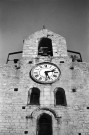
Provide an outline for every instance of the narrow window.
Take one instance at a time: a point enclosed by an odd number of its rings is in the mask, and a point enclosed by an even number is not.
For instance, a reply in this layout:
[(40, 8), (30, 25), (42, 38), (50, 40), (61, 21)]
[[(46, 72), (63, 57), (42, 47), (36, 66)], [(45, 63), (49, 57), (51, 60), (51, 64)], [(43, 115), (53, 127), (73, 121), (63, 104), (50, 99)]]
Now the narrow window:
[(40, 103), (39, 101), (40, 95), (40, 90), (38, 88), (34, 87), (33, 87), (31, 92), (30, 99), (30, 104), (37, 105), (41, 104)]
[(44, 37), (42, 38), (41, 39), (39, 43), (38, 50), (38, 55), (43, 56), (53, 56), (52, 43), (51, 39)]
[(65, 92), (63, 88), (58, 87), (57, 89), (56, 87), (55, 94), (55, 105), (59, 105), (66, 106), (67, 104), (66, 99)]

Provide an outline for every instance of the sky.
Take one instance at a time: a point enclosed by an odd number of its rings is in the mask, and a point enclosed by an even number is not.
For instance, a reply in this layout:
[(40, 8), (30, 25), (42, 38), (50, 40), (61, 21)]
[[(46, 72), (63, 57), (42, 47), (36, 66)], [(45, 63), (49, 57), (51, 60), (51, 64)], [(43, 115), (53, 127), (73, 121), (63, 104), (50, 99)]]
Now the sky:
[(80, 52), (82, 56), (83, 61), (85, 62), (89, 62), (89, 0), (0, 0), (0, 61), (1, 63), (5, 63), (7, 58), (8, 53), (14, 52), (17, 51), (22, 51), (23, 49), (23, 40), (33, 33), (42, 29), (43, 25), (48, 29), (62, 36), (66, 39), (67, 44), (67, 48), (70, 50)]

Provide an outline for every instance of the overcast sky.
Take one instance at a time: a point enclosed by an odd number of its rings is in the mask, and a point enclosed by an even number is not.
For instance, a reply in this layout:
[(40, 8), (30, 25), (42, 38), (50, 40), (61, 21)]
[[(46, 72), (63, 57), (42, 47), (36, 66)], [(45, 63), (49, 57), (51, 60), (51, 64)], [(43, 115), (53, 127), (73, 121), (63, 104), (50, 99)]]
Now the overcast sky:
[(21, 51), (23, 48), (23, 40), (31, 34), (39, 30), (41, 30), (43, 25), (45, 25), (47, 29), (48, 29), (66, 38), (67, 44), (68, 49), (71, 50), (80, 52), (84, 61), (89, 63), (89, 4), (88, 0), (0, 0), (0, 62), (6, 62), (7, 57), (8, 53), (16, 51)]

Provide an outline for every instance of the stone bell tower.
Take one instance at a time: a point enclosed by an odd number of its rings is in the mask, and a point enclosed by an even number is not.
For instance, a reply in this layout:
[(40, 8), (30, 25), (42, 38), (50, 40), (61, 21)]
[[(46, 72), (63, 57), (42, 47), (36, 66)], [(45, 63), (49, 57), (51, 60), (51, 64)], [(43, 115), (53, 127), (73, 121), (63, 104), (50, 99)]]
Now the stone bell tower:
[[(24, 41), (23, 51), (21, 60), (14, 59), (14, 64), (12, 65), (9, 64), (10, 59), (9, 59), (9, 55), (14, 54), (17, 54), (17, 52), (11, 53), (8, 55), (7, 63), (4, 65), (0, 65), (0, 135), (22, 135), (26, 134), (31, 135), (89, 135), (89, 64), (81, 61), (80, 56), (80, 58), (74, 55), (69, 55), (66, 44), (65, 38), (46, 29), (41, 29), (43, 30), (38, 31), (31, 35), (26, 39)], [(73, 51), (69, 51), (73, 53)]]
[[(27, 39), (24, 42), (23, 53), (22, 58), (23, 56), (23, 65), (22, 67), (23, 77), (21, 80), (27, 88), (23, 89), (24, 97), (26, 95), (26, 99), (28, 97), (27, 102), (27, 106), (26, 108), (28, 113), (26, 119), (27, 117), (27, 127), (29, 134), (30, 135), (46, 135), (44, 134), (51, 135), (56, 135), (60, 134), (62, 135), (64, 131), (64, 125), (66, 129), (66, 127), (65, 123), (61, 124), (62, 120), (64, 119), (68, 119), (68, 113), (66, 108), (67, 106), (67, 102), (69, 102), (68, 93), (67, 89), (70, 87), (70, 81), (71, 75), (69, 71), (69, 66), (71, 62), (71, 60), (68, 55), (67, 52), (67, 48), (65, 38), (46, 29), (37, 32), (33, 34)], [(28, 95), (27, 94), (24, 94), (28, 92)]]

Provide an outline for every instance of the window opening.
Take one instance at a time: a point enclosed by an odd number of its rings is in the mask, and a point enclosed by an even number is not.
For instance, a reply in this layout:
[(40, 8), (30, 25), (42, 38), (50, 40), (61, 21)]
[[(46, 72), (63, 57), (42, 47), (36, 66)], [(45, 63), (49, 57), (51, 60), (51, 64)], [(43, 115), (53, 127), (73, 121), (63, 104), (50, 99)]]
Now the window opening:
[(34, 87), (33, 87), (31, 92), (30, 99), (30, 104), (32, 104), (36, 105), (41, 104), (39, 102), (40, 94), (40, 90), (38, 88)]
[(65, 92), (63, 88), (57, 88), (55, 92), (55, 105), (59, 105), (66, 106), (67, 105)]
[(38, 50), (38, 55), (45, 56), (53, 56), (52, 43), (51, 39), (45, 37), (41, 39), (39, 43)]

